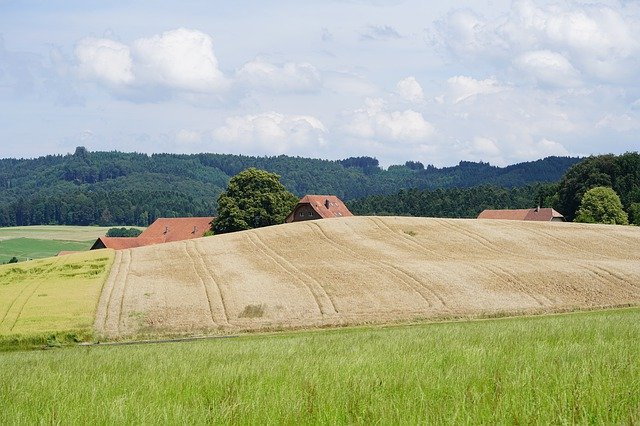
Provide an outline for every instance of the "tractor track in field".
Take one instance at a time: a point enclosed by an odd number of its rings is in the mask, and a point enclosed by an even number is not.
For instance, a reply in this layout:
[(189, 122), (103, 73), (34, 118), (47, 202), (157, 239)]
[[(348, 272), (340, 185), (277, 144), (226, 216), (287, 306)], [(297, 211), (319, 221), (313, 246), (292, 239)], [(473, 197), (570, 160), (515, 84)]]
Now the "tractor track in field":
[(199, 281), (207, 301), (207, 305), (209, 312), (209, 316), (213, 325), (219, 324), (220, 322), (216, 320), (214, 313), (214, 309), (212, 305), (212, 301), (210, 296), (208, 287), (205, 282), (206, 272), (199, 270), (202, 269), (207, 269), (201, 264), (201, 260), (196, 252), (196, 254), (192, 253), (189, 248), (189, 241), (185, 241), (183, 247), (190, 264)]
[[(430, 309), (434, 307), (434, 298), (442, 309), (450, 309), (444, 300), (434, 290), (429, 288), (421, 281), (411, 274), (387, 261), (380, 259), (374, 262), (369, 259), (365, 256), (361, 255), (355, 250), (350, 249), (348, 246), (328, 236), (326, 232), (320, 224), (314, 222), (309, 225), (313, 225), (313, 231), (337, 250), (346, 256), (355, 257), (360, 261), (370, 265), (372, 268), (379, 268), (400, 280), (403, 284), (421, 297)], [(426, 296), (422, 291), (426, 291), (432, 298)]]
[(200, 257), (204, 269), (210, 281), (213, 285), (214, 289), (213, 291), (209, 290), (209, 294), (213, 297), (209, 298), (210, 306), (213, 302), (214, 310), (222, 312), (221, 322), (229, 325), (229, 311), (220, 285), (211, 271), (213, 268), (204, 252), (201, 248), (198, 241), (191, 241), (188, 243), (192, 243), (196, 252)]
[(551, 303), (544, 303), (541, 298), (534, 295), (530, 290), (526, 289), (524, 285), (519, 283), (519, 280), (503, 268), (497, 266), (484, 264), (478, 264), (479, 268), (488, 272), (493, 276), (500, 280), (503, 284), (510, 288), (515, 290), (520, 293), (523, 294), (535, 302), (538, 306), (543, 307), (548, 305)]
[[(112, 338), (199, 335), (367, 324), (409, 320), (416, 318), (470, 317), (520, 311), (540, 313), (626, 304), (640, 304), (640, 228), (611, 228), (568, 223), (564, 226), (527, 223), (424, 218), (346, 217), (275, 226), (193, 240), (137, 248), (117, 253), (111, 273), (103, 286), (96, 321), (97, 335)], [(0, 327), (10, 327), (15, 314), (33, 288), (16, 289), (12, 295), (24, 291), (19, 300), (7, 298), (3, 306), (13, 304)]]
[(426, 247), (413, 239), (408, 235), (403, 232), (401, 233), (397, 231), (392, 228), (381, 219), (377, 217), (371, 217), (372, 222), (381, 230), (386, 229), (391, 233), (397, 241), (401, 241), (406, 243), (410, 245), (420, 251), (424, 253), (435, 257), (435, 260), (443, 261), (448, 259), (435, 250)]
[[(334, 304), (329, 295), (315, 278), (310, 276), (298, 268), (285, 258), (272, 249), (254, 232), (248, 232), (246, 235), (250, 243), (271, 260), (295, 280), (306, 288), (312, 296), (318, 308), (319, 314), (324, 315), (336, 314), (338, 312)], [(315, 285), (308, 283), (302, 278), (306, 278)]]

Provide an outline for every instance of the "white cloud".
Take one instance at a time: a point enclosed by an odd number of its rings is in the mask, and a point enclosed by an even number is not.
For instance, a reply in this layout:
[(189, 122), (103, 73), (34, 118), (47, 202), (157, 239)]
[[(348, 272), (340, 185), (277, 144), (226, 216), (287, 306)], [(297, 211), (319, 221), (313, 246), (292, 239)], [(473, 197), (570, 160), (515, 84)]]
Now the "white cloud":
[[(640, 59), (640, 11), (631, 1), (615, 6), (574, 2), (550, 3), (539, 5), (537, 1), (523, 0), (514, 2), (510, 11), (494, 19), (488, 19), (471, 10), (457, 10), (450, 13), (435, 25), (433, 39), (449, 53), (465, 62), (483, 63), (490, 67), (500, 66), (500, 61), (508, 63), (511, 58), (531, 52), (555, 52), (560, 55), (580, 73), (598, 81), (615, 82), (634, 77), (633, 69), (637, 69)], [(557, 63), (560, 58), (554, 57), (555, 66), (565, 68), (568, 63)], [(561, 86), (565, 85), (566, 76), (562, 73), (558, 76)]]
[(215, 93), (227, 87), (228, 82), (218, 67), (218, 63), (213, 50), (213, 42), (210, 36), (199, 31), (181, 28), (147, 38), (142, 38), (134, 41), (131, 47), (109, 39), (84, 38), (77, 45), (75, 51), (79, 74), (82, 78), (94, 80), (114, 88), (128, 88), (157, 87), (190, 93)]
[(133, 44), (133, 53), (136, 64), (136, 77), (144, 82), (186, 91), (200, 93), (210, 93), (227, 87), (227, 82), (223, 74), (218, 68), (218, 62), (213, 50), (213, 41), (210, 36), (199, 31), (180, 28), (147, 38), (138, 39)]
[(424, 94), (423, 90), (421, 86), (413, 76), (409, 76), (399, 81), (396, 86), (396, 92), (404, 99), (410, 102), (417, 103), (424, 101)]
[(298, 63), (288, 62), (280, 66), (268, 62), (260, 58), (257, 58), (252, 61), (245, 64), (239, 69), (236, 75), (239, 81), (255, 88), (276, 91), (304, 92), (318, 90), (321, 84), (321, 76), (317, 69), (312, 65), (308, 63)]
[(78, 43), (75, 49), (75, 53), (78, 63), (78, 71), (81, 77), (85, 79), (95, 80), (113, 86), (120, 86), (127, 85), (133, 82), (134, 78), (131, 54), (129, 47), (125, 45), (109, 39), (85, 38)]
[(225, 124), (212, 132), (214, 140), (226, 143), (232, 152), (258, 152), (262, 154), (280, 154), (292, 152), (297, 148), (305, 147), (311, 144), (324, 143), (324, 135), (327, 131), (322, 122), (313, 116), (301, 115), (286, 115), (272, 111), (254, 115), (234, 116), (226, 119)]
[(484, 95), (498, 93), (508, 89), (500, 84), (497, 79), (493, 78), (478, 80), (471, 77), (461, 75), (452, 77), (447, 80), (447, 92), (446, 97), (451, 103), (456, 104), (477, 96), (478, 95)]
[(541, 50), (523, 53), (514, 60), (514, 65), (525, 74), (536, 80), (539, 84), (544, 85), (560, 87), (577, 87), (580, 83), (579, 73), (565, 57), (559, 53), (546, 50)]
[(344, 130), (353, 137), (387, 141), (412, 142), (420, 142), (430, 138), (435, 132), (433, 125), (425, 120), (422, 114), (411, 109), (403, 111), (387, 111), (385, 102), (381, 99), (366, 99), (364, 108), (359, 109), (349, 114), (350, 119)]

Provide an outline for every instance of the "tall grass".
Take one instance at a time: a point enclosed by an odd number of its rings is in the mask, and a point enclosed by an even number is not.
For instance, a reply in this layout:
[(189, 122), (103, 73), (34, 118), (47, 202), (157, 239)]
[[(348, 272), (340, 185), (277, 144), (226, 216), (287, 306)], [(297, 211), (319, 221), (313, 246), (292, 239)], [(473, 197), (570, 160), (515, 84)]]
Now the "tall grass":
[(566, 315), (376, 328), (362, 328), (290, 333), (190, 342), (112, 347), (71, 348), (40, 352), (0, 353), (0, 424), (30, 424), (43, 423), (82, 424), (178, 423), (307, 424), (496, 424), (638, 424), (640, 416), (640, 308)]

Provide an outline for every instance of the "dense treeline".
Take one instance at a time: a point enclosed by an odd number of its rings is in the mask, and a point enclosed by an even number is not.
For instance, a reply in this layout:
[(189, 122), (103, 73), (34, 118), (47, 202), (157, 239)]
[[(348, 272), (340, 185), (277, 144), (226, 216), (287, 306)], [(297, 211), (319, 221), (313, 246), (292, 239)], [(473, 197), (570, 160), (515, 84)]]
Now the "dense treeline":
[(465, 218), (475, 218), (483, 209), (507, 209), (530, 208), (537, 205), (540, 193), (546, 190), (545, 184), (539, 184), (513, 188), (502, 188), (486, 185), (470, 188), (440, 188), (433, 190), (420, 190), (416, 189), (400, 190), (397, 194), (372, 196), (352, 201), (347, 203), (350, 210), (356, 215), (387, 215), (400, 216), (404, 215), (430, 217)]
[(443, 188), (432, 190), (400, 190), (397, 194), (372, 196), (349, 202), (349, 207), (355, 214), (366, 215), (378, 214), (385, 215), (404, 215), (438, 217), (476, 217), (483, 209), (506, 209), (529, 208), (537, 206), (552, 207), (563, 214), (567, 220), (573, 220), (585, 192), (592, 188), (602, 186), (612, 188), (620, 197), (624, 210), (628, 213), (630, 223), (640, 225), (640, 154), (634, 152), (617, 156), (613, 155), (592, 156), (572, 166), (557, 183), (526, 185), (521, 187), (505, 188), (485, 185), (471, 188)]
[(630, 223), (640, 224), (640, 218), (637, 213), (640, 206), (640, 154), (636, 152), (630, 152), (619, 156), (611, 155), (592, 156), (571, 167), (558, 183), (555, 193), (552, 194), (551, 203), (570, 220), (574, 219), (583, 196), (589, 189), (600, 186), (612, 188), (620, 198), (624, 209), (629, 215)]
[(251, 167), (279, 174), (285, 187), (297, 196), (309, 193), (334, 194), (345, 200), (350, 200), (378, 194), (392, 194), (403, 188), (429, 189), (458, 187), (463, 188), (486, 184), (510, 188), (537, 182), (556, 182), (568, 168), (580, 160), (574, 158), (556, 157), (500, 168), (484, 163), (460, 162), (458, 166), (439, 168), (412, 161), (383, 170), (378, 165), (378, 160), (370, 157), (359, 157), (336, 161), (283, 156), (263, 157), (217, 154), (196, 154), (192, 155), (123, 153), (119, 152), (90, 152), (79, 146), (73, 155), (46, 156), (34, 159), (0, 159), (0, 226), (48, 224), (91, 225), (133, 225), (146, 226), (158, 217), (214, 215), (216, 211), (218, 196), (226, 187), (231, 176)]

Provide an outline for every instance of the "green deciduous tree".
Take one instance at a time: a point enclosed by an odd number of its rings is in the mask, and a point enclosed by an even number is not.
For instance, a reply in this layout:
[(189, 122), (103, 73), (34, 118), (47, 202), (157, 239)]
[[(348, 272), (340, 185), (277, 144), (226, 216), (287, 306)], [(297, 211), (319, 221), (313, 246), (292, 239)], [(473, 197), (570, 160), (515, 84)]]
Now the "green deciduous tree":
[(623, 209), (622, 204), (618, 195), (612, 188), (599, 186), (592, 188), (585, 193), (580, 204), (575, 221), (577, 222), (592, 223), (619, 224), (628, 224), (627, 214)]
[(281, 184), (279, 175), (254, 168), (249, 168), (231, 178), (226, 191), (221, 194), (218, 199), (218, 215), (213, 224), (212, 229), (215, 234), (220, 234), (284, 223), (286, 217), (297, 203), (298, 199)]

